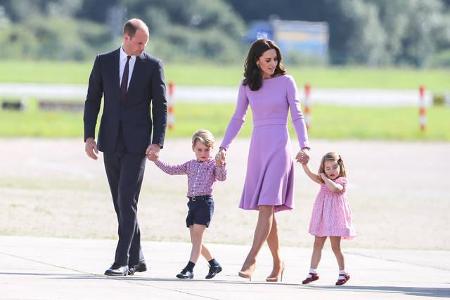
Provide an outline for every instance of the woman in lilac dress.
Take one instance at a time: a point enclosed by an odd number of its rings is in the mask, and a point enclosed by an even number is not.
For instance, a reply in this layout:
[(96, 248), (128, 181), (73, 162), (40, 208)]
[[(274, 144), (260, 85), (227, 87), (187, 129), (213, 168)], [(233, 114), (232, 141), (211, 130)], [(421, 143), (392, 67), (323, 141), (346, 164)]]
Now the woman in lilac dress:
[(288, 112), (290, 111), (293, 124), (297, 134), (300, 150), (297, 155), (297, 160), (305, 164), (309, 159), (309, 146), (307, 133), (303, 115), (300, 109), (299, 97), (294, 79), (287, 74), (281, 62), (281, 54), (279, 49), (272, 41), (265, 39), (259, 39), (251, 45), (245, 64), (244, 80), (239, 88), (237, 106), (229, 124), (219, 151), (216, 156), (216, 161), (224, 161), (226, 152), (244, 122), (247, 109), (249, 104), (253, 114), (253, 131), (250, 144), (246, 177), (240, 204), (240, 208), (248, 210), (258, 210), (259, 213), (252, 246), (238, 276), (250, 279), (255, 268), (257, 255), (266, 240), (273, 257), (273, 269), (266, 281), (278, 281), (282, 279), (284, 265), (280, 256), (277, 224), (275, 212), (293, 209), (293, 190), (294, 178), (293, 161), (291, 157), (290, 142), (287, 125)]

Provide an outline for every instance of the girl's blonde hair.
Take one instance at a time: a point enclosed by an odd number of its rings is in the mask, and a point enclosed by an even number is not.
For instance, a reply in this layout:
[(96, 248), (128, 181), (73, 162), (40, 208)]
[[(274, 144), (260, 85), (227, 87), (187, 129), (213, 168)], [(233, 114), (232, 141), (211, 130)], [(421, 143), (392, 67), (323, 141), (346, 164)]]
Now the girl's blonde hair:
[(336, 152), (327, 152), (322, 158), (319, 169), (319, 174), (321, 173), (325, 173), (325, 167), (324, 165), (326, 161), (333, 161), (337, 162), (340, 167), (340, 172), (338, 177), (346, 177), (346, 172), (344, 164), (340, 154), (339, 154)]
[(197, 141), (202, 143), (206, 146), (210, 148), (212, 148), (214, 147), (215, 139), (213, 135), (210, 131), (204, 129), (200, 129), (193, 134), (192, 139), (192, 147), (194, 147)]

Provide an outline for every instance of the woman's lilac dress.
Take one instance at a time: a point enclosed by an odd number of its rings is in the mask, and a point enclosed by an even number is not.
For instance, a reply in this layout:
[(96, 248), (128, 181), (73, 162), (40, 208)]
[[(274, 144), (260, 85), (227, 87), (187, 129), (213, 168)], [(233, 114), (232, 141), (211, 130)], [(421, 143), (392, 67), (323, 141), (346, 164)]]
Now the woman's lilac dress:
[(253, 114), (253, 130), (250, 144), (245, 182), (239, 207), (248, 210), (257, 210), (259, 205), (273, 205), (276, 211), (286, 210), (294, 208), (293, 200), (294, 178), (293, 162), (287, 124), (288, 112), (290, 110), (293, 124), (298, 137), (299, 147), (309, 147), (307, 132), (303, 115), (300, 108), (299, 97), (294, 79), (287, 74), (263, 80), (263, 86), (258, 91), (251, 91), (249, 87), (241, 84), (238, 95), (237, 105), (233, 116), (227, 128), (221, 147), (227, 149), (238, 133), (244, 122), (247, 109), (249, 104)]

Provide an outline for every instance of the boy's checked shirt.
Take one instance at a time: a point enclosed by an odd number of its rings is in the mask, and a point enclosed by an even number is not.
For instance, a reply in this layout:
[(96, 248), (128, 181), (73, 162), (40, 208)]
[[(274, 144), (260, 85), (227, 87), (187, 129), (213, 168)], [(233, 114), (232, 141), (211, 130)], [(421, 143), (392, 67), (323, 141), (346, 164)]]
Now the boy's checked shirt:
[(172, 166), (159, 160), (154, 162), (161, 170), (170, 175), (182, 175), (186, 174), (188, 177), (188, 190), (187, 195), (188, 197), (205, 195), (212, 195), (212, 186), (215, 181), (224, 181), (226, 178), (226, 170), (225, 165), (221, 166), (216, 166), (215, 160), (211, 159), (203, 162), (195, 160), (191, 160), (180, 165), (176, 165)]

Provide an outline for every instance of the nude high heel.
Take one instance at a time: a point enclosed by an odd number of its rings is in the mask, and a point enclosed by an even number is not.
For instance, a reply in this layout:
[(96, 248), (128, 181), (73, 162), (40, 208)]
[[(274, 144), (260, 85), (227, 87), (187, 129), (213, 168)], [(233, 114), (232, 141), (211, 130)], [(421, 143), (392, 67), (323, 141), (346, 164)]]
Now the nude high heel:
[(238, 276), (239, 276), (243, 278), (249, 279), (250, 282), (251, 280), (251, 278), (256, 266), (256, 265), (254, 262), (253, 264), (246, 268), (244, 267), (238, 272)]
[[(278, 281), (282, 282), (283, 280), (283, 275), (285, 270), (285, 266), (284, 261), (281, 265), (280, 269), (277, 275), (276, 276), (270, 276), (266, 278), (266, 282), (278, 282)], [(272, 273), (271, 275), (274, 273), (272, 271)]]

